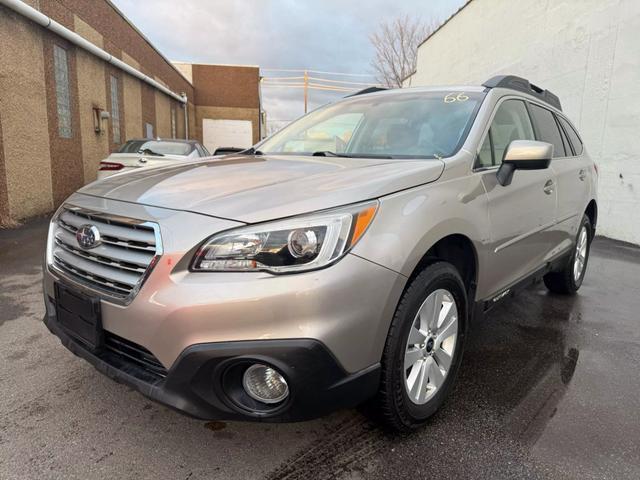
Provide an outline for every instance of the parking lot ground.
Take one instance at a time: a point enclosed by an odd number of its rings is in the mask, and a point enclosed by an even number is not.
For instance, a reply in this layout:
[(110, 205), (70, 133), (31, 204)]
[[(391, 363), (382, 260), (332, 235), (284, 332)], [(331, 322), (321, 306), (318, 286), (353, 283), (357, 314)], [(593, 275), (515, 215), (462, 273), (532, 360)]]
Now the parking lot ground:
[(551, 296), (540, 283), (498, 307), (486, 321), (471, 330), (458, 383), (450, 400), (424, 429), (402, 438), (384, 434), (357, 411), (345, 411), (311, 422), (281, 425), (197, 421), (155, 404), (123, 385), (116, 384), (64, 349), (42, 324), (41, 269), (47, 222), (41, 219), (15, 230), (0, 231), (0, 479), (93, 478), (347, 479), (408, 478), (591, 478), (640, 479), (640, 249), (599, 237), (594, 243), (586, 280), (577, 297)]

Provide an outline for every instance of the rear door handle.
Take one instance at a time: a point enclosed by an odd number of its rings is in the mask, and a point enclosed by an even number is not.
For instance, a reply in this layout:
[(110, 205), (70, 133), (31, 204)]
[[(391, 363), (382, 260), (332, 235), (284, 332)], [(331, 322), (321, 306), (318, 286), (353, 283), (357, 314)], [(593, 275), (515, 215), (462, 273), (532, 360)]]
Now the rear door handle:
[(587, 173), (585, 169), (581, 169), (579, 172), (579, 179), (582, 181), (584, 181), (587, 175)]
[(549, 195), (553, 193), (554, 191), (555, 184), (554, 184), (553, 180), (548, 180), (545, 184), (543, 190), (545, 194)]

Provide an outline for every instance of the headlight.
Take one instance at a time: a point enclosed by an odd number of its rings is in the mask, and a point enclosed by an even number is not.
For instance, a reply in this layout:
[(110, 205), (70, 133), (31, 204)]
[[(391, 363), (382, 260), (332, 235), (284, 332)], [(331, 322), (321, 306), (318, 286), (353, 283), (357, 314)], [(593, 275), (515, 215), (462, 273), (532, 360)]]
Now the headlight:
[(266, 271), (274, 273), (282, 273), (304, 271), (324, 267), (336, 261), (348, 252), (362, 236), (372, 221), (379, 203), (375, 201), (364, 204), (247, 227), (243, 227), (216, 235), (207, 240), (198, 250), (190, 267), (194, 271)]

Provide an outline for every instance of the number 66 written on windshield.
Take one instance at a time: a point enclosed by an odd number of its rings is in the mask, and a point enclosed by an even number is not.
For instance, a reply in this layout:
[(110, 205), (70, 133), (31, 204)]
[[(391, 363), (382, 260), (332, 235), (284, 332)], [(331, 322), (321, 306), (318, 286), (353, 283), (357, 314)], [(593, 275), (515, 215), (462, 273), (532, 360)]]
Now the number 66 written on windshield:
[(468, 100), (470, 98), (463, 92), (457, 93), (453, 92), (448, 94), (444, 97), (444, 103), (452, 103), (457, 101), (459, 102), (463, 102)]

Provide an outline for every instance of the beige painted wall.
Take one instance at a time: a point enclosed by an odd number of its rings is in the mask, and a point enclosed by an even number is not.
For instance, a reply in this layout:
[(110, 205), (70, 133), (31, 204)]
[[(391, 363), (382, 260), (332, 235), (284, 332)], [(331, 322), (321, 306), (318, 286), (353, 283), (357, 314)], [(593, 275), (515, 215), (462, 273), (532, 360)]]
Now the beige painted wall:
[[(76, 63), (77, 61), (78, 91), (80, 110), (81, 140), (82, 144), (84, 175), (85, 184), (96, 179), (99, 162), (109, 154), (108, 133), (106, 127), (100, 134), (94, 133), (93, 107), (97, 107), (107, 111), (106, 98), (105, 67), (103, 62), (99, 60), (94, 56), (83, 50), (77, 49)], [(103, 44), (102, 36), (79, 18), (75, 15), (75, 31), (101, 48)]]
[(2, 112), (2, 129), (6, 168), (9, 211), (12, 218), (20, 219), (50, 211), (53, 207), (49, 140), (46, 104), (42, 100), (45, 96), (45, 86), (42, 38), (38, 27), (3, 7), (0, 11), (0, 91), (0, 108)]
[(162, 138), (171, 138), (171, 122), (170, 111), (171, 103), (167, 95), (155, 89), (155, 101), (156, 123), (156, 128), (155, 135)]
[(192, 64), (188, 63), (176, 62), (172, 62), (173, 64), (180, 73), (192, 83), (193, 83), (192, 74)]
[(176, 103), (174, 107), (176, 111), (177, 133), (177, 138), (183, 139), (185, 138), (184, 131), (185, 130), (184, 125), (184, 107), (180, 104)]
[(196, 124), (194, 129), (192, 123), (190, 127), (190, 136), (197, 139), (201, 142), (203, 141), (202, 130), (203, 119), (248, 120), (252, 122), (253, 139), (253, 143), (259, 142), (259, 109), (245, 108), (219, 107), (200, 106), (196, 106)]
[(188, 135), (189, 139), (198, 139), (197, 132), (196, 109), (192, 101), (188, 101), (187, 111), (188, 121)]
[[(143, 137), (142, 105), (140, 81), (127, 74), (123, 74), (123, 91), (125, 122), (125, 140)], [(139, 63), (125, 52), (123, 52), (122, 57), (123, 61), (133, 67), (139, 70)]]

